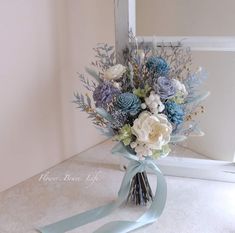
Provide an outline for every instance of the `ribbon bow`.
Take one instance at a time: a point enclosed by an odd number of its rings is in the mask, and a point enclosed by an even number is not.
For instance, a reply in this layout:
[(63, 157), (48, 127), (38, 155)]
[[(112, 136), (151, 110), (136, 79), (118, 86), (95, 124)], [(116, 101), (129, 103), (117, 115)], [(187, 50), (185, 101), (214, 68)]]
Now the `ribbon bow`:
[(38, 229), (40, 233), (64, 233), (71, 230), (83, 225), (93, 222), (106, 216), (118, 208), (121, 204), (125, 202), (130, 188), (132, 178), (136, 175), (136, 173), (145, 171), (148, 168), (156, 175), (157, 179), (157, 185), (155, 195), (152, 203), (148, 210), (140, 217), (135, 221), (113, 221), (106, 224), (97, 229), (92, 233), (126, 233), (142, 227), (152, 223), (158, 219), (162, 212), (165, 206), (166, 201), (167, 187), (165, 179), (160, 170), (151, 158), (147, 158), (144, 160), (138, 160), (138, 158), (127, 151), (125, 147), (121, 144), (119, 144), (113, 148), (112, 153), (117, 154), (121, 154), (126, 157), (130, 161), (122, 182), (120, 189), (118, 193), (118, 197), (115, 201), (103, 206), (93, 209), (87, 211), (73, 216), (43, 227)]

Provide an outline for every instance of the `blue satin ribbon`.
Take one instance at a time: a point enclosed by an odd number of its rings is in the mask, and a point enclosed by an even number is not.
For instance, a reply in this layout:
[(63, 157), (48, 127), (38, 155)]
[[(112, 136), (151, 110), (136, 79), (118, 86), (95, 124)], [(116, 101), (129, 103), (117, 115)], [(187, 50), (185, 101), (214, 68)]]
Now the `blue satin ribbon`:
[(135, 156), (129, 153), (126, 149), (122, 144), (118, 144), (112, 151), (112, 153), (117, 154), (121, 154), (125, 156), (130, 161), (122, 182), (121, 186), (119, 191), (117, 200), (106, 205), (93, 209), (87, 211), (62, 220), (38, 229), (42, 233), (64, 233), (71, 230), (81, 226), (95, 221), (104, 217), (108, 215), (116, 209), (123, 203), (126, 201), (129, 191), (131, 183), (132, 178), (137, 174), (135, 173), (146, 171), (147, 168), (155, 174), (157, 178), (157, 185), (155, 195), (152, 203), (148, 210), (139, 218), (135, 221), (115, 221), (105, 224), (92, 233), (126, 233), (142, 227), (152, 223), (158, 219), (162, 212), (165, 206), (166, 200), (167, 191), (167, 187), (165, 179), (161, 172), (154, 162), (151, 158), (147, 158), (144, 160), (140, 160)]

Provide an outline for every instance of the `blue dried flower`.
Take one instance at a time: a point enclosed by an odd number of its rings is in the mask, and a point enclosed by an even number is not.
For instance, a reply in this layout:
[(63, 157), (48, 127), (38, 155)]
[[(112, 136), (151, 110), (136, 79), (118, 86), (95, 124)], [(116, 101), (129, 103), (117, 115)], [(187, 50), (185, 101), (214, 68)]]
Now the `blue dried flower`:
[(155, 56), (150, 56), (152, 57), (149, 57), (146, 63), (146, 66), (149, 71), (153, 73), (158, 75), (159, 76), (167, 76), (169, 72), (170, 68), (166, 61), (163, 58)]
[(123, 111), (123, 112), (130, 113), (130, 115), (136, 115), (141, 109), (141, 102), (139, 98), (135, 95), (127, 92), (128, 93), (123, 93), (118, 96), (117, 99), (116, 105), (119, 109)]
[(174, 84), (172, 80), (166, 77), (160, 77), (154, 80), (154, 85), (153, 87), (156, 93), (163, 99), (167, 99), (173, 97), (176, 93), (175, 85)]
[(178, 125), (182, 123), (184, 119), (185, 114), (183, 109), (181, 105), (177, 104), (176, 103), (171, 101), (167, 101), (165, 104), (165, 113), (167, 116), (170, 122), (171, 122), (177, 126)]
[(96, 107), (101, 107), (105, 109), (106, 109), (108, 104), (112, 102), (113, 97), (121, 93), (119, 89), (115, 87), (109, 82), (101, 82), (96, 88), (93, 93), (93, 98), (95, 102)]
[(119, 129), (120, 128), (125, 124), (127, 123), (128, 115), (127, 113), (122, 111), (119, 109), (115, 109), (111, 111), (111, 116), (113, 117), (114, 121), (112, 124), (112, 127), (115, 128)]

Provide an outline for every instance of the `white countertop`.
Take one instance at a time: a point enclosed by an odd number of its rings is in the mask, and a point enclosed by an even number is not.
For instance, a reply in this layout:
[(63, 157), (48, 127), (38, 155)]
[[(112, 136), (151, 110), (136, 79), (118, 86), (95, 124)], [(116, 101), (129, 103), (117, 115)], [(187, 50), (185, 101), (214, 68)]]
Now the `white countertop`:
[[(109, 153), (113, 144), (108, 141), (80, 154), (36, 176), (25, 181), (6, 191), (0, 193), (0, 233), (35, 233), (34, 227), (45, 225), (72, 215), (107, 203), (115, 199), (124, 173), (119, 168), (119, 158)], [(150, 233), (154, 232), (161, 233), (235, 233), (235, 184), (194, 179), (167, 176), (168, 192), (166, 207), (158, 222), (135, 232)], [(74, 230), (69, 233), (90, 233), (104, 223), (114, 220), (123, 219), (136, 219), (145, 209), (138, 207), (126, 207), (118, 210), (104, 219), (98, 221)], [(155, 177), (150, 174), (148, 176), (151, 184), (155, 184)]]

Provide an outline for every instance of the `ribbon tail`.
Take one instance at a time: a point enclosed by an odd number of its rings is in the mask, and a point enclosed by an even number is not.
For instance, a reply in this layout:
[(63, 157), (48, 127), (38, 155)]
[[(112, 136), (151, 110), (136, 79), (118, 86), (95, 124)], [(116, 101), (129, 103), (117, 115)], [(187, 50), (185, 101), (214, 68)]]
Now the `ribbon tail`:
[(108, 215), (120, 206), (125, 200), (127, 196), (129, 191), (131, 178), (133, 177), (133, 173), (137, 169), (138, 165), (135, 163), (131, 163), (125, 174), (119, 192), (118, 198), (115, 202), (90, 210), (87, 211), (73, 216), (54, 223), (37, 229), (39, 232), (44, 233), (65, 233), (65, 232), (87, 224), (102, 218)]
[(135, 229), (140, 228), (142, 224), (137, 222), (125, 221), (115, 221), (108, 223), (104, 225), (94, 232), (95, 233), (126, 233), (134, 230)]
[(135, 221), (116, 221), (108, 223), (98, 229), (93, 233), (126, 233), (142, 227), (147, 225), (156, 221), (161, 214), (164, 208), (166, 202), (166, 198), (167, 188), (165, 179), (161, 172), (153, 161), (149, 159), (144, 163), (135, 160), (131, 161), (128, 167), (124, 177), (118, 194), (118, 198), (115, 202), (90, 210), (60, 221), (49, 225), (39, 229), (40, 233), (65, 233), (65, 232), (86, 224), (97, 220), (102, 218), (106, 216), (119, 207), (126, 199), (129, 192), (130, 187), (132, 178), (139, 172), (143, 172), (146, 168), (150, 168), (157, 177), (157, 186), (154, 199), (148, 211)]
[(165, 207), (167, 195), (167, 184), (165, 178), (158, 167), (157, 166), (153, 161), (150, 161), (149, 165), (148, 163), (148, 166), (152, 172), (156, 175), (157, 179), (157, 185), (155, 193), (154, 199), (148, 211), (138, 219), (138, 221), (143, 222), (147, 220), (147, 221), (152, 222), (156, 221), (159, 218), (163, 211)]
[(158, 218), (162, 213), (165, 206), (167, 193), (167, 187), (165, 179), (161, 172), (155, 164), (154, 164), (151, 160), (147, 166), (154, 172), (154, 173), (157, 177), (157, 185), (154, 199), (148, 211), (139, 218), (138, 220), (134, 221), (116, 221), (108, 223), (104, 225), (94, 232), (95, 233), (125, 233), (130, 232), (134, 230), (148, 225), (156, 221)]
[(82, 213), (54, 223), (43, 227), (44, 228), (38, 228), (39, 232), (44, 233), (63, 233), (70, 230), (86, 224), (97, 220), (106, 216), (111, 213), (114, 209), (118, 207), (118, 203), (110, 203), (110, 204), (99, 207)]
[(126, 147), (123, 145), (124, 144), (120, 142), (118, 143), (113, 147), (111, 151), (112, 153), (112, 154), (116, 155), (114, 154), (120, 155), (124, 157), (130, 161), (135, 160), (133, 161), (138, 161), (138, 160), (137, 156), (133, 155), (127, 151)]

